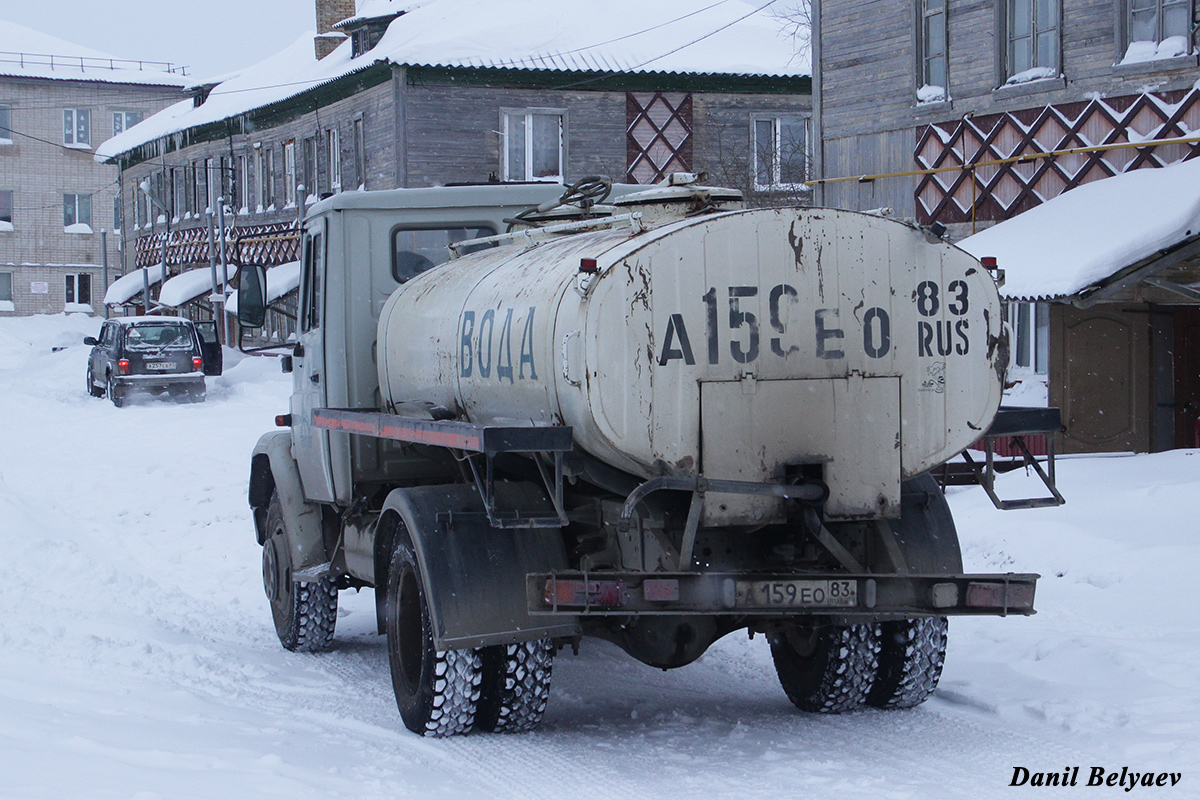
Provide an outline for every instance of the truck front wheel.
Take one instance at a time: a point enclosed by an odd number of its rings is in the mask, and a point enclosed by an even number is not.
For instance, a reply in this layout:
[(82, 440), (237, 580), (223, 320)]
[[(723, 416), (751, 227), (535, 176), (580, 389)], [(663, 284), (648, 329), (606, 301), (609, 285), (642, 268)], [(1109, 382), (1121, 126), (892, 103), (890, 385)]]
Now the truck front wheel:
[(539, 724), (545, 711), (549, 697), (554, 646), (549, 638), (534, 641), (480, 648), (483, 676), (480, 699), (476, 719), (476, 728), (481, 731), (514, 733), (530, 731)]
[(268, 538), (263, 547), (263, 574), (264, 590), (270, 602), (276, 631), (282, 645), (288, 650), (314, 652), (328, 649), (332, 643), (336, 622), (338, 601), (336, 584), (329, 578), (303, 583), (294, 580), (289, 535), (278, 492), (273, 492), (268, 510), (267, 523)]
[(880, 644), (880, 625), (871, 623), (854, 625), (794, 624), (770, 637), (771, 650), (779, 680), (790, 701), (803, 712), (839, 713), (859, 708), (867, 699), (877, 675)]
[(476, 649), (436, 651), (434, 645), (427, 602), (419, 565), (407, 533), (402, 524), (396, 532), (393, 553), (387, 578), (385, 621), (391, 675), (397, 705), (405, 726), (412, 732), (428, 737), (444, 737), (469, 733), (474, 725), (481, 684), (481, 659)]

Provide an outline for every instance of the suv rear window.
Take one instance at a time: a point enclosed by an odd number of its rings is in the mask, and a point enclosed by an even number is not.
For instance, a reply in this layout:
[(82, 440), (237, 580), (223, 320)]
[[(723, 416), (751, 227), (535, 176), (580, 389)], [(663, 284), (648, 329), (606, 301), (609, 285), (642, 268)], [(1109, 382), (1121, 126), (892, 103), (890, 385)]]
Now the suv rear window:
[(126, 348), (131, 351), (190, 350), (195, 346), (190, 327), (175, 323), (141, 323), (129, 327), (126, 332), (125, 343)]

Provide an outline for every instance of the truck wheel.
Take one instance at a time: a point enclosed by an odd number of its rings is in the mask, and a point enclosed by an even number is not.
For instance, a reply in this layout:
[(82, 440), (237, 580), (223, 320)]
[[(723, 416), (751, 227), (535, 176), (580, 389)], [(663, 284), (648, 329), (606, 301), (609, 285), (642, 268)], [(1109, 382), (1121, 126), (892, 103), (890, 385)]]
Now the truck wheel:
[(316, 652), (328, 649), (332, 643), (336, 622), (338, 602), (337, 587), (331, 578), (323, 578), (315, 582), (297, 582), (292, 577), (291, 547), (278, 492), (273, 492), (268, 510), (267, 523), (268, 539), (264, 545), (262, 562), (264, 589), (271, 606), (276, 632), (283, 647), (292, 651)]
[(402, 526), (397, 533), (387, 578), (385, 621), (391, 676), (398, 709), (405, 725), (411, 732), (430, 737), (444, 737), (469, 733), (474, 725), (481, 684), (481, 659), (476, 649), (436, 651), (434, 646), (427, 602), (419, 565), (406, 531)]
[(124, 404), (124, 396), (117, 388), (114, 378), (110, 372), (107, 377), (106, 386), (107, 393), (113, 405), (119, 408)]
[(878, 670), (880, 625), (871, 623), (845, 626), (795, 624), (770, 638), (772, 654), (779, 679), (789, 699), (799, 709), (807, 712), (840, 713), (858, 708), (866, 701)]
[(915, 707), (925, 701), (934, 691), (939, 681), (944, 661), (947, 639), (947, 620), (944, 616), (881, 623), (881, 644), (879, 656), (879, 671), (866, 703), (879, 708), (902, 709)]
[(87, 370), (87, 376), (86, 381), (89, 394), (93, 397), (103, 397), (105, 394), (105, 388), (95, 386), (94, 375), (92, 367), (90, 363)]
[(481, 648), (482, 676), (481, 693), (475, 723), (476, 729), (487, 732), (507, 732), (516, 733), (530, 731), (539, 724), (545, 711), (549, 697), (554, 647), (550, 638), (535, 641)]

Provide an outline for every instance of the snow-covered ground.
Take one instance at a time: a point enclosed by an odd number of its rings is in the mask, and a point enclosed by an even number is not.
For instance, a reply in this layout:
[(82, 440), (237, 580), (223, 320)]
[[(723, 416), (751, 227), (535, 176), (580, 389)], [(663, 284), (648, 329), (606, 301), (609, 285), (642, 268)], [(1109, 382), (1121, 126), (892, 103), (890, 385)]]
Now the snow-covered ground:
[[(927, 704), (911, 712), (864, 711), (830, 718), (796, 712), (777, 685), (765, 642), (731, 635), (691, 666), (667, 674), (639, 665), (611, 646), (588, 640), (579, 656), (559, 656), (550, 707), (542, 727), (530, 735), (424, 740), (404, 731), (392, 701), (384, 639), (375, 635), (372, 596), (343, 592), (336, 648), (319, 656), (287, 653), (279, 647), (260, 586), (260, 559), (245, 500), (249, 450), (287, 404), (289, 382), (272, 359), (228, 356), (226, 376), (210, 380), (207, 403), (181, 406), (157, 401), (118, 409), (85, 393), (86, 335), (98, 332), (99, 320), (77, 315), (0, 319), (0, 542), (5, 578), (0, 584), (0, 798), (332, 798), (467, 797), (528, 798), (545, 794), (595, 797), (993, 798), (1025, 793), (1009, 786), (1016, 766), (1037, 774), (1081, 766), (1076, 790), (1086, 797), (1126, 795), (1120, 787), (1084, 788), (1093, 768), (1183, 774), (1177, 786), (1147, 790), (1164, 797), (1200, 797), (1200, 594), (1193, 570), (1200, 566), (1200, 451), (1060, 461), (1059, 482), (1069, 504), (1059, 509), (997, 512), (977, 488), (952, 495), (968, 570), (1041, 572), (1037, 617), (953, 619), (942, 687)], [(1011, 475), (1000, 486), (1009, 496), (1024, 490), (1024, 476)]]

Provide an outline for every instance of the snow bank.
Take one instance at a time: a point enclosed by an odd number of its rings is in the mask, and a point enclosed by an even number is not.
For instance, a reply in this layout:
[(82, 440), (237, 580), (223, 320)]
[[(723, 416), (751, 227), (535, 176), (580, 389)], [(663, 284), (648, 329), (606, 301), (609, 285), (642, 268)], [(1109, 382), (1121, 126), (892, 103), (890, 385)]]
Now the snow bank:
[(996, 256), (1007, 277), (1001, 291), (1006, 297), (1024, 299), (1049, 299), (1069, 296), (1168, 246), (1200, 234), (1200, 158), (1163, 168), (1138, 169), (1077, 187), (1015, 217), (962, 240), (958, 245), (976, 257)]
[[(261, 587), (260, 555), (245, 497), (249, 449), (287, 407), (292, 377), (279, 374), (277, 360), (227, 353), (228, 373), (209, 382), (209, 401), (198, 406), (151, 402), (118, 409), (85, 393), (86, 335), (96, 335), (100, 319), (62, 315), (0, 319), (0, 418), (6, 421), (0, 456), (0, 539), (6, 578), (0, 585), (0, 795), (28, 800), (127, 798), (491, 798), (528, 800), (531, 791), (580, 775), (603, 796), (681, 798), (805, 797), (874, 800), (1008, 798), (1014, 766), (1049, 772), (1072, 766), (1183, 773), (1183, 784), (1162, 797), (1191, 797), (1200, 773), (1200, 620), (1193, 566), (1200, 561), (1195, 509), (1200, 490), (1200, 451), (1060, 461), (1059, 482), (1069, 502), (1061, 508), (999, 513), (977, 488), (951, 494), (968, 571), (1042, 572), (1034, 618), (953, 619), (942, 687), (930, 702), (910, 712), (865, 711), (833, 717), (797, 713), (778, 688), (764, 637), (729, 636), (687, 668), (664, 673), (642, 666), (605, 643), (585, 639), (581, 656), (560, 655), (546, 721), (534, 734), (425, 741), (404, 731), (392, 700), (385, 641), (376, 635), (372, 592), (342, 591), (335, 650), (321, 656), (285, 652), (278, 644)], [(1003, 497), (1027, 490), (1023, 473), (1000, 478)], [(1115, 788), (1096, 797), (1128, 796)]]

